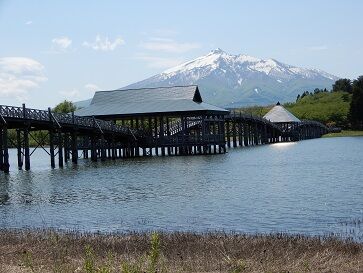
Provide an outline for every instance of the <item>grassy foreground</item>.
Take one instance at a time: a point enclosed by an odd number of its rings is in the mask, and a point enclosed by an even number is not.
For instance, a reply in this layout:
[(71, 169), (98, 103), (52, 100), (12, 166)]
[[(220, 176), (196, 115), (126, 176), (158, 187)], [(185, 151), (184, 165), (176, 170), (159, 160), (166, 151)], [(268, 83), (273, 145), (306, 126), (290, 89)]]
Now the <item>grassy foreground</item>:
[(61, 233), (50, 231), (16, 231), (2, 230), (0, 234), (0, 272), (96, 272), (103, 273), (120, 272), (124, 273), (163, 272), (280, 272), (363, 272), (363, 245), (358, 243), (341, 241), (333, 238), (310, 238), (302, 236), (274, 235), (239, 235), (218, 233), (200, 235), (189, 233), (134, 234), (114, 235), (67, 233)]
[(363, 131), (357, 131), (345, 130), (340, 131), (342, 132), (336, 133), (330, 133), (322, 136), (325, 137), (344, 137), (359, 136), (363, 136)]

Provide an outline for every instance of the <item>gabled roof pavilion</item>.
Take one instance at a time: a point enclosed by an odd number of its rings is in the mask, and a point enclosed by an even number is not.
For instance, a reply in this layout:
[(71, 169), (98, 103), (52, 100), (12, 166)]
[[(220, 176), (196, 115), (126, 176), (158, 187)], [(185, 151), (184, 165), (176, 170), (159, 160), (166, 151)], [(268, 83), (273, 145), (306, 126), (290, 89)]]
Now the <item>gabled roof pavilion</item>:
[(161, 87), (153, 88), (127, 89), (121, 89), (109, 91), (97, 91), (94, 96), (89, 106), (76, 111), (75, 114), (79, 116), (94, 116), (100, 118), (113, 119), (127, 117), (131, 116), (135, 117), (139, 116), (166, 115), (172, 116), (177, 115), (224, 115), (229, 113), (228, 110), (203, 102), (198, 86), (194, 85), (188, 86)]
[(283, 123), (298, 122), (302, 122), (290, 112), (287, 110), (278, 102), (263, 118), (275, 123)]

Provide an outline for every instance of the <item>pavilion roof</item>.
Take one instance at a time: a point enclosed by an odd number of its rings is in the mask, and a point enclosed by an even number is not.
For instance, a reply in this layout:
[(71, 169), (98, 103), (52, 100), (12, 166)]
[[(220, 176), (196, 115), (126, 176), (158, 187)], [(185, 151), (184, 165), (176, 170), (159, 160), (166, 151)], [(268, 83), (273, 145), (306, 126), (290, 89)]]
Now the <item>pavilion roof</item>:
[(76, 111), (75, 114), (81, 116), (113, 117), (122, 116), (151, 115), (181, 113), (185, 112), (192, 113), (202, 112), (206, 114), (227, 114), (228, 110), (203, 102), (197, 85), (190, 86), (182, 86), (134, 89), (121, 89), (109, 91), (97, 91), (94, 96), (89, 106)]
[(266, 119), (276, 123), (285, 122), (300, 122), (300, 120), (278, 103), (278, 104), (271, 109), (264, 117)]

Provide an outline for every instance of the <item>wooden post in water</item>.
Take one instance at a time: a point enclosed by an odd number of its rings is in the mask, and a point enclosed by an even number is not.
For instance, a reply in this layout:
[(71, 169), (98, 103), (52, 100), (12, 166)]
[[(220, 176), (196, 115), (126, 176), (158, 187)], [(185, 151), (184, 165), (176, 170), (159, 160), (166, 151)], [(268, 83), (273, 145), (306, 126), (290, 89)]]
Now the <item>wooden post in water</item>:
[[(145, 132), (145, 119), (143, 116), (141, 119), (141, 125), (143, 133)], [(142, 148), (143, 157), (144, 156), (148, 155), (147, 154), (145, 143)]]
[(158, 119), (155, 115), (154, 120), (154, 128), (155, 144), (155, 153), (157, 157), (159, 154), (158, 144), (159, 140), (158, 135)]
[[(49, 132), (49, 144), (50, 154), (51, 164), (51, 168), (55, 168), (55, 161), (54, 144), (54, 132), (53, 125), (51, 125), (51, 127), (48, 132)], [(53, 121), (51, 112), (51, 108), (48, 108), (48, 116), (50, 124), (53, 124)]]
[(10, 166), (9, 161), (8, 144), (8, 133), (7, 126), (5, 123), (3, 126), (2, 140), (3, 156), (3, 164), (2, 168), (4, 172), (5, 173), (9, 173)]
[(77, 133), (75, 123), (75, 116), (73, 111), (72, 114), (72, 120), (74, 128), (73, 129), (71, 137), (72, 151), (72, 163), (77, 164), (78, 162), (78, 156), (77, 139)]
[(97, 162), (97, 158), (96, 143), (96, 139), (94, 134), (92, 134), (91, 137), (91, 161), (96, 162)]
[(63, 168), (64, 164), (63, 166), (63, 137), (61, 130), (58, 130), (58, 164), (60, 168)]
[(244, 145), (246, 148), (249, 144), (248, 135), (248, 123), (247, 125), (246, 120), (243, 125), (243, 131), (244, 135), (243, 139), (244, 141)]
[(241, 116), (241, 111), (239, 116), (238, 123), (238, 142), (239, 146), (243, 146), (242, 141), (242, 125), (241, 121), (242, 117)]
[(27, 126), (24, 130), (24, 154), (25, 166), (25, 170), (30, 170), (30, 156), (29, 139), (29, 130)]
[(162, 115), (160, 118), (160, 132), (159, 136), (161, 149), (162, 156), (165, 156), (165, 148), (164, 141), (165, 143), (164, 136), (164, 118)]
[(232, 122), (232, 133), (233, 143), (233, 147), (236, 148), (237, 146), (237, 142), (236, 129), (236, 125), (235, 118)]
[(18, 169), (21, 170), (23, 165), (22, 156), (22, 146), (21, 135), (21, 131), (20, 129), (16, 129), (17, 139), (16, 143), (17, 147), (17, 157)]
[(51, 164), (51, 168), (55, 168), (55, 161), (54, 144), (54, 133), (52, 129), (50, 129), (49, 132), (49, 144), (50, 154)]
[(149, 135), (149, 139), (150, 143), (149, 144), (149, 156), (152, 156), (153, 141), (152, 124), (152, 119), (150, 115), (148, 118), (148, 125)]
[[(171, 135), (170, 130), (170, 126), (169, 121), (170, 123), (169, 117), (166, 117), (167, 133), (168, 143), (170, 144)], [(171, 149), (169, 145), (167, 148), (167, 153), (169, 157), (171, 154)]]
[(0, 171), (3, 171), (4, 162), (3, 151), (3, 129), (0, 125)]
[(103, 133), (101, 136), (101, 144), (100, 142), (101, 148), (100, 146), (101, 150), (101, 161), (105, 161), (106, 159), (106, 143)]
[(226, 121), (226, 129), (227, 143), (227, 147), (229, 148), (231, 147), (230, 138), (230, 122), (228, 121)]

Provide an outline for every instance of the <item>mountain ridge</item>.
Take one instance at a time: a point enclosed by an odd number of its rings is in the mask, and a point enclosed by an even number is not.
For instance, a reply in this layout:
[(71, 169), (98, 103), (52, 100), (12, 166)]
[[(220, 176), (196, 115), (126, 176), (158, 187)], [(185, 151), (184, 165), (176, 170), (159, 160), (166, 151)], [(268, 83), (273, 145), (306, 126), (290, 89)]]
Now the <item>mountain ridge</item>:
[(316, 88), (331, 88), (331, 86), (338, 77), (321, 70), (304, 68), (286, 64), (274, 59), (263, 59), (250, 56), (245, 54), (233, 55), (226, 52), (219, 48), (199, 57), (168, 69), (158, 74), (146, 79), (119, 89), (166, 86), (185, 85), (195, 84), (199, 86), (204, 100), (209, 103), (225, 107), (236, 107), (252, 105), (270, 104), (279, 101), (285, 102), (294, 100), (299, 93), (306, 90), (311, 91)]

